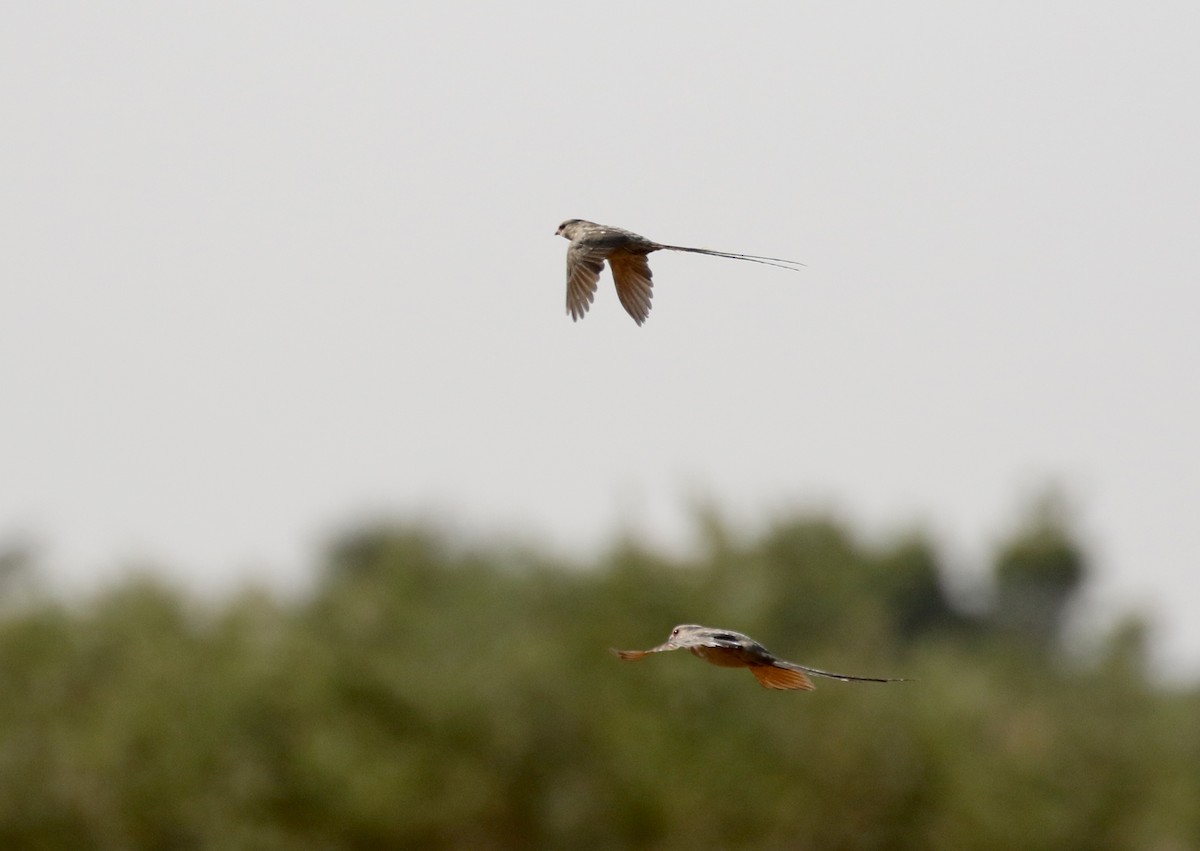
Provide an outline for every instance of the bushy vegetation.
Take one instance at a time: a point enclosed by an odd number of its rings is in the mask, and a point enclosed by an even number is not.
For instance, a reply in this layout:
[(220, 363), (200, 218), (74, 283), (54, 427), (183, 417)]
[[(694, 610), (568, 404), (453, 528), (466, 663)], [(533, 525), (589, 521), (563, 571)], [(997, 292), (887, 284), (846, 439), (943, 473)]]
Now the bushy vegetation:
[[(1200, 849), (1200, 694), (1157, 687), (1143, 674), (1144, 630), (1131, 621), (1089, 654), (1061, 652), (1063, 621), (1087, 578), (1086, 558), (1062, 524), (1040, 515), (997, 549), (990, 605), (964, 610), (945, 593), (939, 553), (919, 535), (868, 547), (840, 522), (804, 516), (784, 518), (759, 535), (738, 535), (706, 514), (697, 556), (673, 560), (624, 540), (594, 565), (564, 565), (545, 553), (506, 546), (465, 547), (425, 527), (362, 528), (332, 545), (315, 591), (298, 601), (252, 591), (220, 604), (204, 604), (152, 580), (131, 580), (87, 602), (28, 601), (8, 606), (0, 630), (0, 847), (18, 849), (716, 849)], [(714, 668), (680, 652), (622, 664), (607, 649), (656, 645), (680, 621), (747, 631), (780, 655), (817, 667), (867, 675), (914, 677), (918, 682), (881, 685), (820, 681), (816, 693), (764, 691), (747, 672)]]

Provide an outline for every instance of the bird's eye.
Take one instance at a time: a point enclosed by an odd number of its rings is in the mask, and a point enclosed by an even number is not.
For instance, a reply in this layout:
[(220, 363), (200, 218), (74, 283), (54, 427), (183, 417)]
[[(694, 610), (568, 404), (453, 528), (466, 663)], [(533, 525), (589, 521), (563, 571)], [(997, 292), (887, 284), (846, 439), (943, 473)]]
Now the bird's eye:
[(679, 628), (674, 628), (671, 634), (673, 637), (678, 635), (680, 631)]

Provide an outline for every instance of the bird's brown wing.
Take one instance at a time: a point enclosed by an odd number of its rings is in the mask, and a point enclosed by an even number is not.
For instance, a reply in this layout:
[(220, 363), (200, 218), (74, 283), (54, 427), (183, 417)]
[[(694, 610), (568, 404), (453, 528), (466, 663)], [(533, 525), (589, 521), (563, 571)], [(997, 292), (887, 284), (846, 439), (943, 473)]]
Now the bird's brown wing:
[(752, 666), (751, 671), (763, 687), (771, 689), (786, 690), (802, 690), (809, 691), (815, 688), (810, 679), (802, 672), (768, 665)]
[(645, 254), (638, 254), (616, 251), (608, 257), (619, 299), (622, 304), (638, 325), (642, 324), (647, 318), (651, 308), (652, 290), (652, 274)]
[(597, 287), (598, 278), (603, 268), (604, 257), (574, 242), (568, 249), (567, 258), (567, 290), (566, 305), (567, 311), (576, 321), (584, 316), (592, 303)]

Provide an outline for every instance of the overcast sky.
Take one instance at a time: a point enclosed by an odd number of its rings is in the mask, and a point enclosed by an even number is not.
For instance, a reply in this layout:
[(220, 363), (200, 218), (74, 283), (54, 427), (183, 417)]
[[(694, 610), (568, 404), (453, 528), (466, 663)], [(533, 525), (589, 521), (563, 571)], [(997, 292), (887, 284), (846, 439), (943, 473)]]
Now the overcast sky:
[[(789, 509), (828, 510), (881, 537), (914, 524), (931, 532), (959, 570), (977, 570), (1043, 486), (1061, 487), (1096, 563), (1096, 610), (1139, 610), (1161, 620), (1162, 658), (1200, 671), (1200, 393), (1200, 296), (1200, 6), (1193, 2), (833, 3), (633, 3), (413, 4), (213, 3), (9, 4), (0, 27), (0, 399), (0, 543), (32, 537), (56, 582), (89, 587), (145, 560), (202, 585), (296, 581), (309, 574), (323, 540), (365, 517), (440, 517), (470, 532), (527, 535), (583, 557), (622, 528), (670, 546), (688, 540), (688, 500), (703, 494), (750, 527)], [(564, 243), (553, 231), (568, 216), (619, 225), (665, 242), (804, 260), (803, 273), (695, 255), (654, 254), (655, 310), (641, 329), (619, 307), (607, 271), (586, 321), (564, 315)]]

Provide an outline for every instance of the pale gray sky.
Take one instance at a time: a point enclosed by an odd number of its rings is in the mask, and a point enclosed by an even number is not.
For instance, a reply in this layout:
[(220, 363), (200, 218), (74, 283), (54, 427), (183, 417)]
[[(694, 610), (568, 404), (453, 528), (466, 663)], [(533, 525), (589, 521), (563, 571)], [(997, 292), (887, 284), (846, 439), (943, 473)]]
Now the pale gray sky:
[[(1020, 2), (992, 5), (916, 1), (902, 4), (537, 3), (492, 5), (247, 3), (15, 4), (0, 27), (0, 246), (1, 540), (34, 535), (59, 582), (89, 585), (142, 558), (204, 585), (304, 577), (324, 536), (367, 514), (441, 515), (473, 531), (516, 531), (582, 553), (625, 525), (668, 544), (687, 539), (687, 497), (700, 491), (748, 522), (789, 505), (827, 507), (878, 533), (922, 523), (969, 570), (1046, 482), (1064, 487), (1099, 568), (1098, 606), (1161, 616), (1164, 657), (1200, 668), (1200, 440), (1197, 268), (1200, 264), (1200, 5), (1184, 2)], [(630, 228), (660, 241), (805, 260), (803, 274), (690, 255), (655, 255), (656, 309), (640, 330), (620, 309), (606, 272), (589, 318), (575, 325), (564, 315), (564, 241), (552, 235), (561, 219), (578, 216)]]

